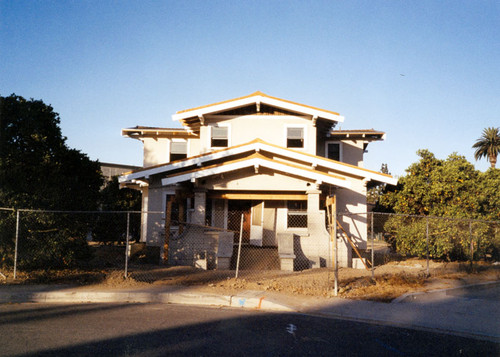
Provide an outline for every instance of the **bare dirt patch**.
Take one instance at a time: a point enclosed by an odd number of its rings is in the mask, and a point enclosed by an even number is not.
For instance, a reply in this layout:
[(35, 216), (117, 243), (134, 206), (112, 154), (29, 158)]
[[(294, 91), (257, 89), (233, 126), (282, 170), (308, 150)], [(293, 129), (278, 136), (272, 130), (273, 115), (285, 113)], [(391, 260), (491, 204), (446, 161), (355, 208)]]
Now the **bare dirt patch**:
[[(127, 279), (124, 278), (123, 270), (95, 269), (75, 269), (32, 271), (28, 273), (18, 272), (18, 278), (14, 281), (10, 275), (6, 273), (6, 279), (0, 279), (0, 284), (70, 284), (117, 289), (130, 288), (172, 286), (193, 286), (208, 293), (230, 295), (246, 290), (270, 291), (291, 295), (326, 297), (333, 296), (334, 270), (326, 268), (305, 270), (298, 272), (287, 272), (276, 270), (241, 270), (236, 280), (234, 270), (223, 271), (215, 270), (206, 271), (192, 267), (166, 267), (138, 265), (131, 265)], [(376, 267), (373, 280), (371, 270), (344, 268), (339, 269), (339, 297), (388, 302), (405, 293), (457, 287), (487, 281), (500, 280), (500, 265), (489, 263), (477, 262), (471, 267), (468, 263), (446, 262), (429, 262), (429, 277), (425, 260), (409, 259), (402, 261), (395, 261)]]
[[(485, 281), (500, 280), (500, 267), (489, 264), (476, 265), (476, 272), (469, 273), (459, 263), (433, 263), (434, 268), (430, 270), (430, 277), (426, 273), (426, 268), (417, 267), (426, 261), (413, 260), (404, 264), (387, 264), (377, 268), (373, 280), (371, 276), (371, 271), (347, 268), (339, 269), (339, 297), (388, 302), (406, 293), (456, 287)], [(253, 290), (274, 291), (287, 294), (328, 297), (333, 295), (334, 277), (333, 269), (314, 269), (305, 271), (289, 273), (261, 272), (257, 275), (253, 274), (245, 275), (239, 279), (232, 278), (211, 283), (206, 286), (208, 291), (219, 293), (228, 292), (234, 293), (243, 290)]]

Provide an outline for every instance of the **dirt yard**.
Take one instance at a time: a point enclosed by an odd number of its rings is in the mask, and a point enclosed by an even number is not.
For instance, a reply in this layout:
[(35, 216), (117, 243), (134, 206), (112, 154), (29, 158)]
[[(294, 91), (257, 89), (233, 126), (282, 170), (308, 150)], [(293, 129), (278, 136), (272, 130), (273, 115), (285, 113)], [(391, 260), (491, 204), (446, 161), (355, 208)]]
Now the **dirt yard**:
[[(245, 290), (271, 291), (286, 294), (328, 297), (333, 295), (334, 279), (334, 270), (325, 268), (308, 270), (297, 272), (243, 270), (239, 272), (239, 278), (235, 279), (235, 271), (204, 270), (191, 267), (173, 267), (143, 266), (139, 267), (132, 265), (129, 271), (129, 277), (125, 280), (123, 270), (100, 269), (96, 270), (64, 270), (38, 271), (27, 273), (19, 272), (15, 282), (10, 275), (4, 273), (6, 278), (0, 277), (0, 284), (33, 284), (40, 283), (69, 284), (116, 289), (138, 287), (171, 285), (194, 286), (208, 293), (229, 295)], [(373, 280), (371, 270), (344, 268), (339, 269), (338, 280), (338, 291), (340, 297), (388, 302), (405, 293), (457, 287), (464, 285), (489, 281), (500, 280), (500, 265), (496, 263), (475, 263), (471, 270), (469, 263), (443, 262), (430, 262), (429, 268), (430, 276), (427, 277), (426, 260), (410, 259), (403, 261), (395, 261), (376, 267)]]
[[(229, 295), (244, 290), (272, 291), (284, 294), (326, 297), (332, 296), (334, 291), (334, 270), (326, 268), (313, 269), (296, 272), (288, 272), (277, 270), (267, 270), (254, 266), (249, 270), (240, 270), (238, 279), (235, 278), (235, 271), (205, 270), (189, 267), (166, 267), (134, 263), (129, 264), (128, 279), (124, 278), (123, 262), (116, 263), (119, 259), (123, 260), (123, 247), (118, 249), (106, 246), (96, 254), (97, 265), (90, 265), (85, 269), (45, 270), (26, 272), (18, 271), (17, 279), (13, 281), (11, 272), (0, 269), (0, 284), (75, 284), (83, 286), (104, 287), (108, 289), (138, 287), (171, 285), (194, 286), (198, 289), (211, 293)], [(338, 295), (345, 298), (383, 301), (388, 302), (405, 293), (457, 287), (468, 284), (500, 280), (500, 263), (475, 262), (472, 267), (469, 262), (429, 262), (429, 276), (427, 276), (427, 261), (416, 259), (403, 259), (390, 251), (386, 243), (380, 242), (374, 248), (376, 266), (373, 280), (371, 270), (362, 269), (340, 268), (338, 274)]]
[[(429, 268), (430, 276), (427, 278), (426, 261), (414, 259), (400, 262), (392, 262), (376, 268), (373, 280), (371, 271), (358, 269), (344, 268), (339, 269), (338, 284), (340, 297), (381, 301), (388, 302), (405, 293), (412, 292), (457, 287), (462, 285), (495, 280), (500, 280), (500, 266), (489, 264), (475, 264), (473, 273), (469, 273), (469, 264), (431, 262)], [(333, 296), (334, 272), (330, 269), (313, 269), (300, 272), (265, 271), (241, 271), (238, 279), (233, 278), (236, 272), (204, 271), (190, 267), (172, 267), (167, 269), (158, 269), (147, 272), (132, 273), (130, 283), (134, 284), (148, 280), (147, 284), (162, 285), (194, 285), (208, 292), (223, 294), (233, 294), (243, 290), (275, 291), (287, 294), (317, 296)], [(111, 285), (116, 284), (115, 278), (106, 282)]]

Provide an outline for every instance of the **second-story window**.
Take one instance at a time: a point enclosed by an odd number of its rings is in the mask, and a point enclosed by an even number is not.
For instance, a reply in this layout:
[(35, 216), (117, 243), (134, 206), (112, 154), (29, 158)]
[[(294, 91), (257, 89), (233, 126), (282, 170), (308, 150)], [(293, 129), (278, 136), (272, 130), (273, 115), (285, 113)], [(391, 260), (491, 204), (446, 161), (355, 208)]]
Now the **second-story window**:
[(287, 147), (290, 148), (304, 148), (304, 128), (302, 127), (288, 127), (287, 130)]
[(229, 143), (228, 134), (228, 127), (220, 127), (212, 126), (211, 129), (211, 147), (228, 147)]
[(338, 161), (342, 161), (342, 147), (340, 142), (327, 142), (326, 145), (326, 157), (330, 159)]
[(170, 161), (174, 161), (183, 159), (187, 157), (187, 142), (185, 141), (172, 141), (170, 144)]

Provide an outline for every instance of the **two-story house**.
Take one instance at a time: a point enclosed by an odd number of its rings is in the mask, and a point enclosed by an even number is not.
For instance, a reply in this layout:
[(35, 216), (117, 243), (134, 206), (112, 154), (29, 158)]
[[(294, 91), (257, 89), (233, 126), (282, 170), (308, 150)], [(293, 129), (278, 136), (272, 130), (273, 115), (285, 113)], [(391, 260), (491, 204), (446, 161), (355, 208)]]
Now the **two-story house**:
[[(166, 247), (165, 223), (172, 230), (179, 225), (179, 221), (206, 227), (216, 227), (242, 233), (244, 243), (253, 246), (275, 247), (295, 259), (300, 257), (308, 263), (305, 267), (332, 266), (332, 240), (328, 231), (325, 208), (325, 198), (335, 196), (337, 212), (366, 213), (366, 186), (369, 181), (391, 184), (397, 183), (391, 176), (363, 168), (363, 155), (369, 142), (385, 139), (385, 133), (373, 130), (335, 130), (336, 126), (344, 120), (338, 113), (270, 96), (257, 91), (251, 95), (177, 112), (172, 119), (182, 124), (182, 129), (142, 127), (123, 129), (122, 135), (142, 141), (144, 150), (144, 168), (120, 176), (120, 184), (142, 190), (143, 197), (143, 224), (141, 240), (152, 246)], [(213, 255), (216, 267), (227, 268), (219, 252), (223, 250), (232, 254), (233, 236), (228, 237), (207, 228), (206, 233), (198, 230), (197, 236), (189, 238), (199, 243), (199, 249)], [(367, 239), (367, 215), (344, 216), (341, 224), (358, 247), (365, 248)], [(182, 246), (189, 243), (186, 239), (168, 243), (168, 261), (180, 264), (191, 264), (198, 251)], [(350, 266), (352, 256), (350, 244), (338, 237), (340, 266)], [(293, 244), (284, 243), (288, 237), (293, 240)], [(153, 211), (167, 213), (159, 214), (147, 214)], [(222, 241), (232, 246), (223, 248)]]

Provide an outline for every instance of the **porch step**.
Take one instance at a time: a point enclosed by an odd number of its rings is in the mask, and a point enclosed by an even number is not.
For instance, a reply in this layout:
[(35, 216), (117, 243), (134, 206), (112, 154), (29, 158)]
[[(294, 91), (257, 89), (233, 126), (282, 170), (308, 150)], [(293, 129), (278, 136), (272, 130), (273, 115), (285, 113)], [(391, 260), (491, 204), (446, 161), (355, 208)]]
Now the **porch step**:
[[(277, 247), (260, 247), (248, 245), (244, 245), (241, 249), (240, 264), (239, 269), (244, 270), (280, 270), (280, 265), (278, 251)], [(238, 252), (238, 246), (235, 244), (231, 264), (231, 269), (236, 269), (237, 256)]]

